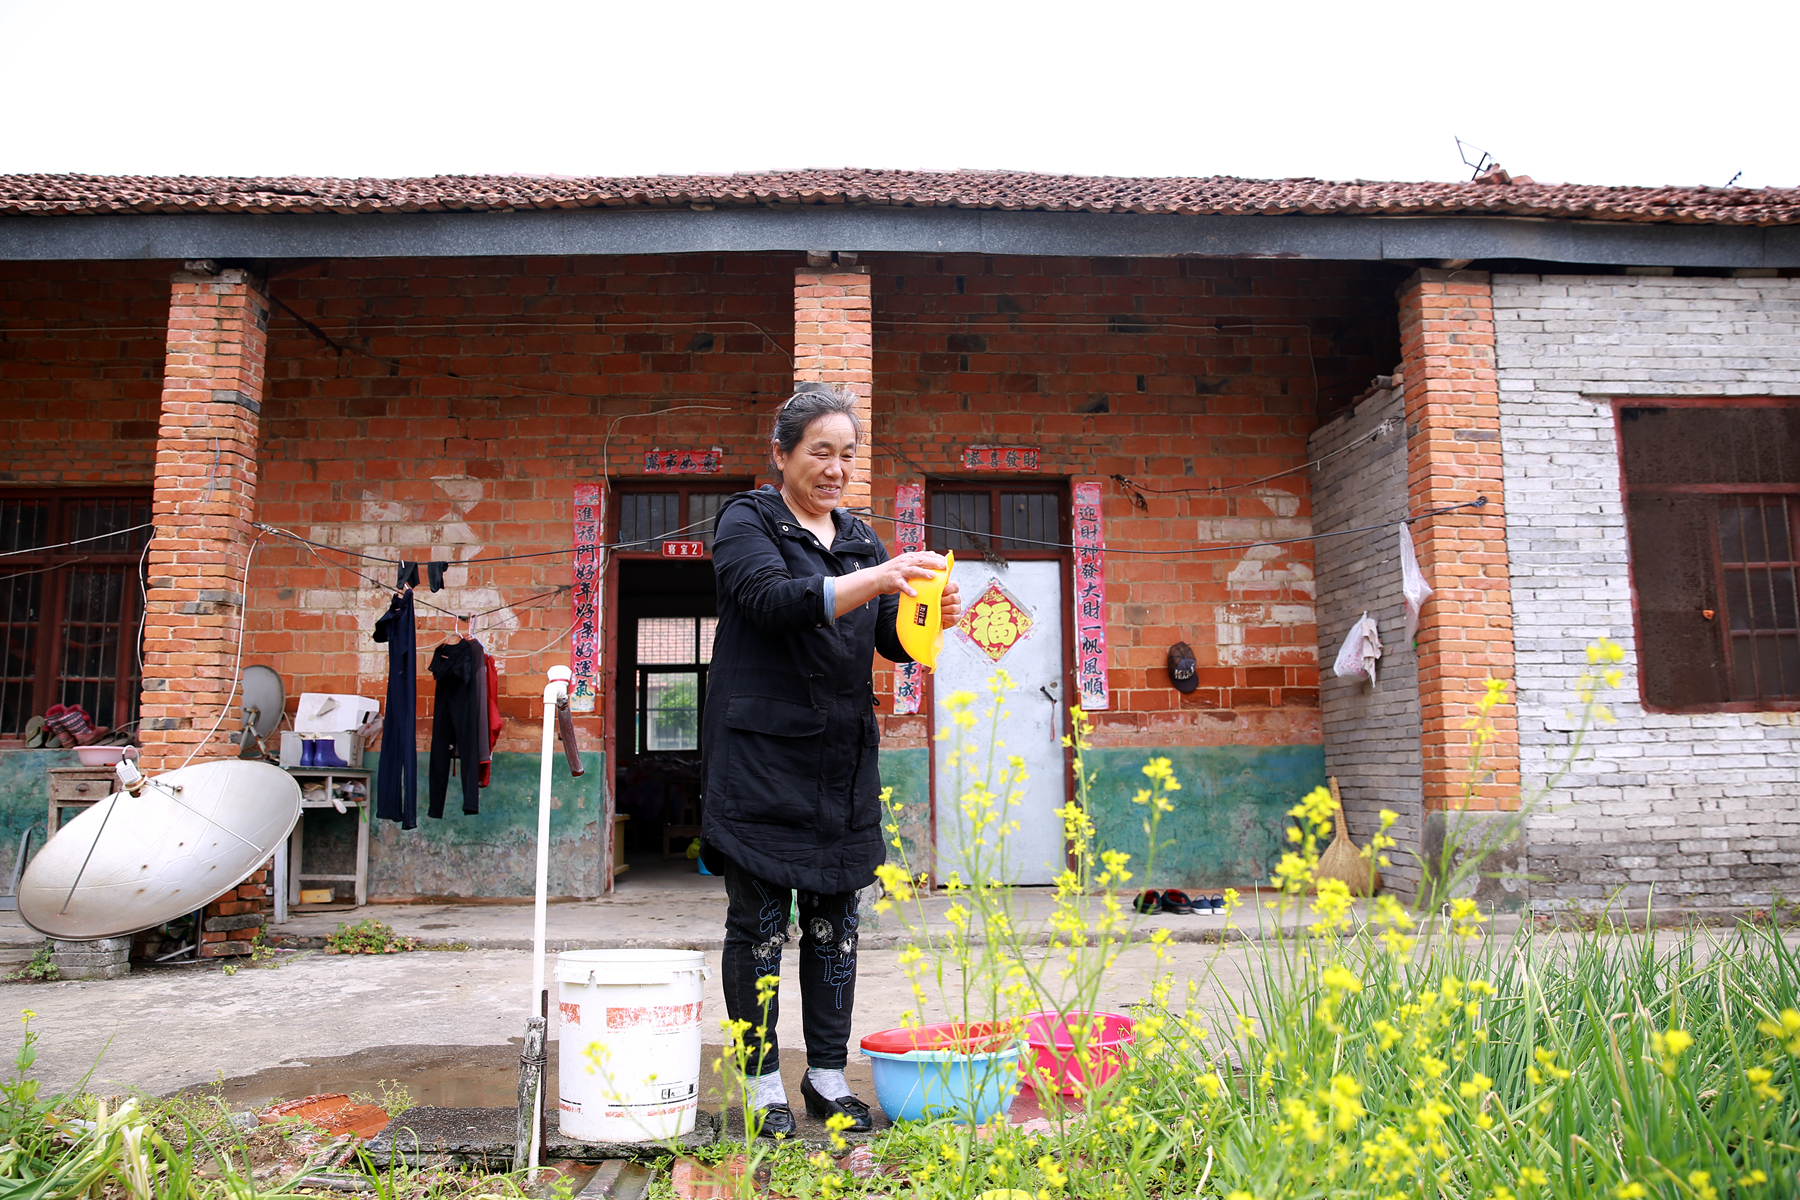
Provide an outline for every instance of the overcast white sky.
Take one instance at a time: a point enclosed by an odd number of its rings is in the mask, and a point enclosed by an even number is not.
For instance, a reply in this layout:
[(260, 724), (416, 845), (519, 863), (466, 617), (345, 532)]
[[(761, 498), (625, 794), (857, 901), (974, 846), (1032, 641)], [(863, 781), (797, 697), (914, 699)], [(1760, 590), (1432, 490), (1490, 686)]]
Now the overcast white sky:
[(404, 175), (507, 172), (591, 175), (738, 171), (798, 167), (1003, 168), (1087, 174), (1416, 179), (1466, 179), (1452, 136), (1459, 135), (1538, 181), (1641, 184), (1800, 184), (1793, 83), (1800, 3), (1384, 3), (1013, 3), (1000, 0), (637, 2), (321, 0), (294, 2), (0, 0), (0, 173)]

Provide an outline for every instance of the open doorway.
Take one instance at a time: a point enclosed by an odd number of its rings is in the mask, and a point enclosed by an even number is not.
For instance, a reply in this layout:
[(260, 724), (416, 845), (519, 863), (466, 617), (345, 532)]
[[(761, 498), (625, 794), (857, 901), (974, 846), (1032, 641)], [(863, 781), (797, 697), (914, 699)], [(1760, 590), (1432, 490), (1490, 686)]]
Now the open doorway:
[(613, 784), (619, 844), (615, 872), (620, 887), (722, 886), (702, 876), (688, 850), (700, 834), (700, 738), (717, 610), (715, 578), (710, 556), (713, 519), (723, 498), (743, 485), (723, 485), (620, 489), (616, 506), (616, 648), (613, 657)]

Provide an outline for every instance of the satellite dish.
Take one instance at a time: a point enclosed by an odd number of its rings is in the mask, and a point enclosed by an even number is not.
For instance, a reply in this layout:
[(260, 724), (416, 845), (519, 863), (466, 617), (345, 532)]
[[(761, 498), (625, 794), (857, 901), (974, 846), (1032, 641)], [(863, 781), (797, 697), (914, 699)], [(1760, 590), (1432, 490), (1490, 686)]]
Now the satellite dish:
[(19, 885), (19, 914), (34, 930), (62, 940), (89, 940), (127, 935), (194, 912), (240, 884), (269, 859), (300, 817), (300, 788), (290, 774), (268, 763), (228, 759), (181, 768), (144, 781), (140, 796), (121, 791), (93, 805), (60, 829), (31, 861)]
[(240, 682), (242, 698), (242, 730), (234, 740), (240, 744), (240, 758), (253, 759), (269, 757), (264, 741), (277, 727), (285, 711), (285, 690), (280, 675), (268, 666), (254, 665), (244, 669)]

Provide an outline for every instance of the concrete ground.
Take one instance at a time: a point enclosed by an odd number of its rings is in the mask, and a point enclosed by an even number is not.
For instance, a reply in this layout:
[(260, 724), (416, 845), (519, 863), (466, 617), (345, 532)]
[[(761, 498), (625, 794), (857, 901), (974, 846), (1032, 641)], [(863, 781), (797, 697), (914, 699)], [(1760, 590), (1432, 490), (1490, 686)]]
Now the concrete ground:
[[(303, 913), (271, 931), (275, 942), (296, 945), (259, 967), (240, 960), (230, 976), (217, 964), (143, 968), (115, 981), (5, 984), (0, 990), (0, 1005), (37, 1012), (31, 1027), (40, 1034), (37, 1074), (51, 1090), (73, 1086), (91, 1071), (88, 1086), (106, 1092), (136, 1089), (155, 1094), (232, 1079), (227, 1092), (246, 1103), (295, 1090), (371, 1090), (375, 1080), (399, 1077), (422, 1103), (469, 1104), (477, 1091), (506, 1093), (480, 1102), (507, 1103), (516, 1073), (516, 1041), (530, 1009), (532, 909), (529, 904), (373, 905), (349, 912)], [(645, 873), (623, 879), (614, 898), (548, 906), (548, 958), (565, 949), (661, 946), (704, 950), (711, 967), (702, 1037), (718, 1045), (724, 1005), (716, 973), (725, 904), (721, 883), (701, 876)], [(852, 1045), (866, 1033), (898, 1024), (913, 997), (897, 961), (903, 927), (894, 915), (870, 916), (864, 926)], [(1219, 945), (1226, 923), (1220, 915), (1150, 917), (1192, 939), (1173, 949), (1171, 963), (1182, 982), (1215, 969), (1236, 980), (1246, 944)], [(334, 956), (314, 949), (337, 925), (371, 916), (437, 950), (381, 956)], [(1127, 950), (1107, 981), (1103, 1002), (1113, 1008), (1146, 998), (1154, 951), (1141, 945)], [(784, 955), (785, 1005), (777, 1029), (784, 1048), (802, 1048), (796, 977), (797, 952)], [(0, 957), (21, 962), (44, 941), (13, 913), (0, 913)], [(21, 1035), (18, 1023), (0, 1024), (0, 1052), (9, 1058)], [(928, 901), (928, 925), (942, 929), (947, 899)], [(1039, 891), (1024, 898), (1033, 912), (1047, 908), (1048, 898)]]
[[(317, 951), (292, 951), (267, 968), (242, 967), (229, 977), (216, 967), (152, 968), (115, 981), (10, 984), (0, 989), (0, 1005), (37, 1013), (30, 1026), (40, 1035), (36, 1075), (53, 1091), (73, 1086), (92, 1070), (87, 1087), (107, 1093), (140, 1090), (152, 1094), (253, 1075), (288, 1064), (377, 1053), (385, 1056), (404, 1084), (417, 1055), (393, 1054), (394, 1047), (436, 1050), (441, 1068), (454, 1073), (457, 1047), (467, 1051), (470, 1065), (493, 1057), (477, 1053), (520, 1037), (530, 1005), (530, 951), (474, 950), (370, 956), (329, 956)], [(862, 952), (852, 1040), (896, 1024), (912, 998), (893, 949)], [(1128, 949), (1106, 982), (1102, 1001), (1111, 1009), (1145, 998), (1152, 956), (1147, 946)], [(1215, 965), (1235, 981), (1247, 947), (1179, 946), (1172, 964), (1179, 978), (1198, 976)], [(802, 1048), (795, 976), (797, 956), (784, 955), (785, 996), (777, 1032), (784, 1047)], [(715, 976), (707, 982), (702, 1040), (718, 1045), (725, 1011), (717, 977), (718, 954), (706, 953)], [(0, 1053), (10, 1058), (20, 1039), (20, 1025), (9, 1021), (0, 1035)], [(368, 1090), (362, 1080), (325, 1090)], [(450, 1101), (414, 1088), (416, 1100)], [(516, 1062), (516, 1049), (508, 1048), (500, 1063)], [(361, 1066), (345, 1065), (346, 1074), (367, 1075)]]
[[(227, 1101), (240, 1105), (320, 1091), (376, 1091), (380, 1080), (398, 1079), (420, 1104), (508, 1105), (516, 1076), (517, 1042), (530, 1009), (530, 905), (374, 905), (354, 912), (301, 914), (273, 932), (296, 944), (317, 943), (340, 923), (372, 916), (442, 949), (384, 956), (331, 956), (310, 948), (286, 950), (259, 967), (240, 959), (230, 975), (218, 963), (135, 969), (126, 979), (98, 982), (10, 983), (0, 986), (0, 1008), (35, 1010), (39, 1055), (35, 1074), (53, 1091), (75, 1086), (85, 1077), (95, 1091), (162, 1093), (225, 1081)], [(715, 975), (706, 983), (705, 1040), (718, 1045), (724, 1008), (716, 971), (725, 897), (717, 881), (690, 876), (656, 882), (647, 871), (605, 900), (556, 904), (549, 908), (549, 948), (663, 946), (702, 949)], [(1242, 994), (1245, 971), (1256, 968), (1264, 949), (1255, 939), (1272, 918), (1253, 903), (1229, 927), (1221, 916), (1160, 916), (1147, 919), (1147, 928), (1168, 927), (1177, 938), (1168, 950), (1177, 998), (1196, 980), (1202, 1004), (1215, 1014)], [(866, 1033), (896, 1025), (913, 1000), (898, 961), (902, 925), (891, 915), (865, 925), (852, 1039), (852, 1082), (867, 1068), (853, 1047)], [(1105, 981), (1100, 1004), (1113, 1011), (1147, 998), (1155, 951), (1141, 943), (1126, 950)], [(795, 980), (797, 953), (784, 955), (785, 1005), (778, 1024), (785, 1066), (797, 1077), (802, 1043)], [(13, 913), (0, 913), (0, 956), (20, 962), (43, 942)], [(0, 1054), (10, 1060), (22, 1028), (10, 1019), (0, 1024)], [(1048, 896), (1028, 890), (1022, 902), (1033, 913), (1045, 910)], [(941, 927), (946, 899), (928, 902), (928, 923)]]

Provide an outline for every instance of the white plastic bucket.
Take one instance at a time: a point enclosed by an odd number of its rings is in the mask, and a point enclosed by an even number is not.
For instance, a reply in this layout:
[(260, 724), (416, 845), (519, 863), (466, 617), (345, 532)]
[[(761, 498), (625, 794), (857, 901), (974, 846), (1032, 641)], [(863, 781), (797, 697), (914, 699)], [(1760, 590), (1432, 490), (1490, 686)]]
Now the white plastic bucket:
[(707, 970), (702, 951), (620, 949), (575, 951), (558, 954), (553, 972), (558, 991), (560, 1129), (564, 1136), (584, 1142), (630, 1142), (668, 1139), (691, 1132), (696, 1121), (701, 1057), (701, 1026)]

